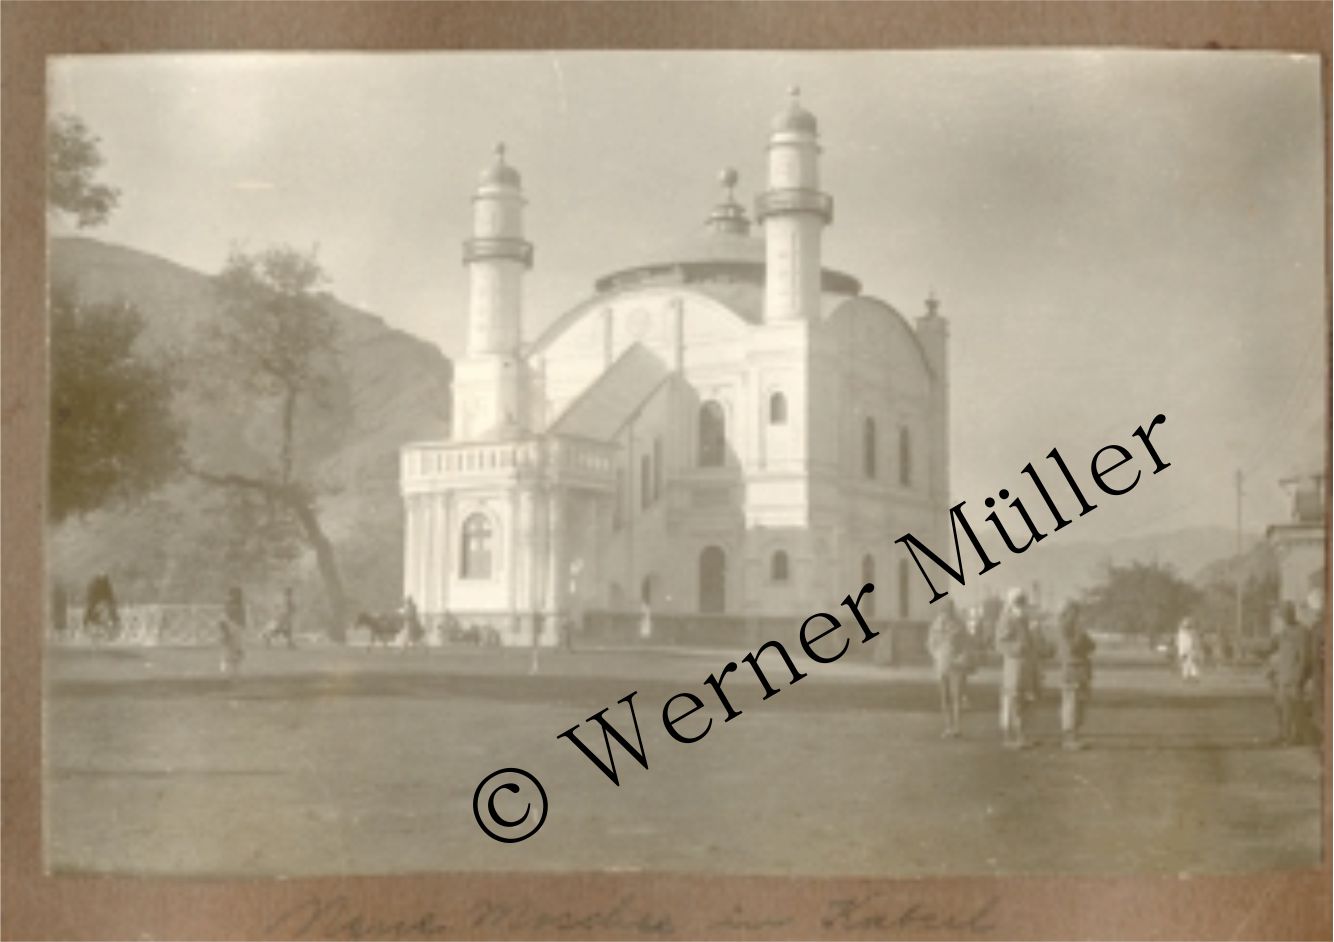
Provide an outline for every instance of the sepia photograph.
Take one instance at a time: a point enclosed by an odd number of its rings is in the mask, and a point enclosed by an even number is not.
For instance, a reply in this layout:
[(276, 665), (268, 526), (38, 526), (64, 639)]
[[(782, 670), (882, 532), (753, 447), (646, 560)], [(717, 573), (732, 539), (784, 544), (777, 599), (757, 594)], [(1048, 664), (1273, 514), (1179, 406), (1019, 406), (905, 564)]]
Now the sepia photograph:
[[(259, 879), (462, 873), (694, 874), (709, 877), (1201, 877), (1315, 870), (1324, 850), (1330, 491), (1325, 118), (1319, 57), (1282, 53), (1087, 49), (886, 51), (174, 52), (54, 56), (47, 60), (46, 173), (49, 428), (42, 675), (41, 869), (52, 876)], [(272, 938), (332, 933), (316, 905), (272, 917)], [(823, 932), (883, 930), (851, 899), (827, 911)]]

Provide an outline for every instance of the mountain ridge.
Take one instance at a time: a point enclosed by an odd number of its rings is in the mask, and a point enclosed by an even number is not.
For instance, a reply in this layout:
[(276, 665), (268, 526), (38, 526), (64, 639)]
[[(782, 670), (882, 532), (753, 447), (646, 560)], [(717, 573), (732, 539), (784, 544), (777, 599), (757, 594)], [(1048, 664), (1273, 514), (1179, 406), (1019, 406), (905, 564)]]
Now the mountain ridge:
[[(345, 304), (327, 291), (320, 296), (337, 325), (345, 388), (328, 420), (307, 419), (299, 445), (306, 475), (326, 486), (320, 502), (322, 524), (337, 547), (353, 604), (375, 608), (397, 603), (401, 585), (402, 506), (398, 491), (398, 449), (408, 441), (447, 437), (453, 364), (432, 344), (389, 326), (381, 317)], [(176, 358), (183, 383), (174, 405), (186, 428), (192, 459), (204, 466), (242, 470), (271, 459), (276, 413), (242, 397), (219, 395), (207, 375), (217, 362), (209, 354), (208, 333), (219, 310), (211, 276), (165, 258), (127, 246), (78, 236), (52, 238), (47, 256), (51, 282), (70, 281), (82, 303), (131, 303), (143, 316), (145, 326), (140, 348), (144, 356)], [(95, 572), (108, 572), (126, 600), (216, 602), (231, 583), (253, 585), (259, 595), (274, 595), (279, 583), (295, 582), (307, 610), (322, 597), (312, 564), (304, 556), (288, 565), (260, 567), (228, 557), (220, 533), (239, 520), (223, 495), (200, 482), (182, 478), (137, 503), (109, 507), (53, 528), (48, 546), (51, 576), (77, 595)]]

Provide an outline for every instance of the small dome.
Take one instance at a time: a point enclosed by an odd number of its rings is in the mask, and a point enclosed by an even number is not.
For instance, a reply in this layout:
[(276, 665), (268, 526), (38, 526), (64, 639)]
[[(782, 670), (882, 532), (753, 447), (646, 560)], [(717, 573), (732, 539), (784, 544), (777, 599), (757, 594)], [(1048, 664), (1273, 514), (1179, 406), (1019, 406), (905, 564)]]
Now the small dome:
[(726, 167), (720, 173), (718, 179), (726, 191), (724, 200), (713, 208), (706, 222), (706, 228), (719, 233), (730, 233), (744, 236), (749, 233), (750, 222), (746, 217), (745, 208), (735, 201), (734, 189), (739, 180), (739, 175), (733, 167)]
[(495, 160), (480, 174), (479, 185), (484, 186), (502, 185), (517, 188), (522, 184), (519, 172), (505, 162), (505, 144), (497, 144), (495, 151)]
[(799, 132), (814, 135), (818, 130), (817, 120), (812, 114), (803, 108), (800, 102), (800, 89), (794, 85), (790, 90), (790, 96), (788, 106), (773, 119), (771, 128), (774, 133), (793, 132)]

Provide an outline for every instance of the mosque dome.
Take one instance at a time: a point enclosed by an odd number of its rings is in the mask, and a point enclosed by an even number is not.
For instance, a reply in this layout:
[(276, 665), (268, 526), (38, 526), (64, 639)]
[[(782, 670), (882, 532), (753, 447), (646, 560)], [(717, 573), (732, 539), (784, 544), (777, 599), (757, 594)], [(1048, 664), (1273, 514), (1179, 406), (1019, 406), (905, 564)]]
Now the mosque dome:
[[(766, 265), (765, 243), (763, 238), (710, 226), (661, 247), (633, 264), (616, 269), (596, 280), (595, 289), (601, 293), (644, 284), (671, 284), (744, 283), (763, 285)], [(859, 280), (845, 273), (826, 268), (822, 272), (822, 290), (855, 296), (862, 289)]]
[(790, 90), (790, 97), (787, 107), (773, 118), (771, 129), (774, 133), (796, 132), (814, 135), (818, 133), (818, 126), (817, 121), (813, 114), (803, 108), (800, 102), (800, 89), (794, 85)]

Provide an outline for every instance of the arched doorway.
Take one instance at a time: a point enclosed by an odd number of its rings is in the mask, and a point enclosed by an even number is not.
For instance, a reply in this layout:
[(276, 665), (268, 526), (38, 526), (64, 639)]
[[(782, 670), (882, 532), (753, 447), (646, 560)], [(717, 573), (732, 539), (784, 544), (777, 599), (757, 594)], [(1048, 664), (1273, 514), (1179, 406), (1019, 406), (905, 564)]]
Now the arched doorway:
[(721, 613), (725, 611), (726, 562), (723, 550), (717, 546), (709, 546), (702, 551), (699, 558), (699, 612), (704, 613)]

